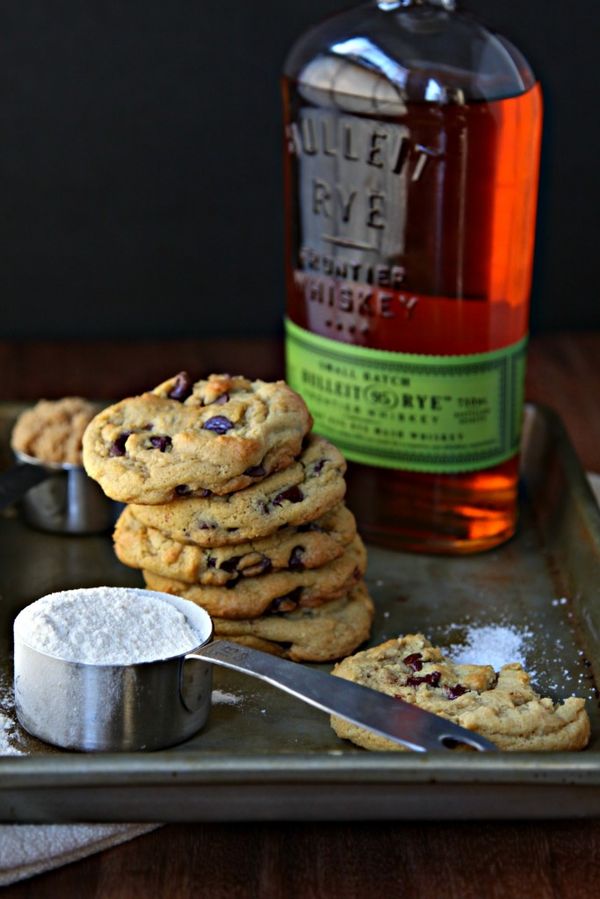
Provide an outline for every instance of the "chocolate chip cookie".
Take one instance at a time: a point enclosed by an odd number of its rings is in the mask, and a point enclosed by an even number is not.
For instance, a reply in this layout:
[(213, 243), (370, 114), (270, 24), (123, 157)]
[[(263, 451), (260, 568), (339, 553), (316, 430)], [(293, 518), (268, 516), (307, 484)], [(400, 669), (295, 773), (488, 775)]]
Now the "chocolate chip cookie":
[(179, 542), (171, 539), (155, 528), (148, 527), (138, 520), (129, 506), (125, 509), (117, 522), (114, 534), (115, 552), (120, 561), (134, 568), (145, 569), (159, 575), (192, 584), (197, 583), (223, 586), (242, 577), (253, 577), (279, 570), (300, 571), (317, 568), (340, 557), (356, 534), (356, 524), (353, 514), (341, 504), (315, 522), (313, 530), (290, 526), (278, 530), (272, 535), (252, 541), (222, 547), (208, 548)]
[(314, 522), (343, 499), (346, 488), (345, 480), (346, 462), (337, 448), (323, 438), (311, 434), (300, 457), (290, 466), (239, 492), (225, 496), (193, 497), (158, 505), (133, 504), (131, 508), (135, 517), (149, 527), (154, 527), (175, 540), (207, 547), (215, 547), (244, 542), (269, 535), (282, 527), (307, 525), (307, 530), (311, 530)]
[(99, 410), (98, 406), (80, 397), (65, 397), (58, 400), (41, 400), (33, 407), (24, 411), (18, 418), (11, 435), (11, 445), (14, 450), (36, 458), (41, 462), (82, 465), (82, 439), (84, 431)]
[(208, 585), (189, 584), (172, 578), (166, 578), (146, 570), (142, 571), (148, 588), (180, 596), (201, 605), (210, 615), (231, 619), (256, 618), (266, 613), (273, 614), (293, 611), (298, 608), (313, 608), (344, 595), (361, 579), (366, 569), (366, 551), (358, 534), (339, 558), (316, 569), (306, 569), (302, 571), (277, 571), (257, 577), (239, 579), (230, 581), (223, 587)]
[(242, 489), (291, 464), (301, 451), (303, 439), (311, 428), (312, 420), (303, 399), (282, 381), (271, 383), (224, 375), (213, 375), (194, 384), (186, 373), (180, 373), (151, 391), (110, 406), (94, 418), (85, 431), (83, 442), (83, 460), (87, 473), (98, 482), (109, 497), (125, 503), (165, 503), (178, 496), (224, 495)]
[(323, 662), (336, 660), (353, 651), (368, 638), (374, 614), (374, 607), (364, 583), (360, 582), (344, 596), (315, 608), (300, 608), (290, 612), (244, 620), (214, 619), (215, 635), (298, 661)]
[[(492, 741), (500, 750), (519, 751), (549, 751), (576, 750), (584, 748), (590, 737), (590, 724), (583, 699), (571, 697), (556, 705), (550, 698), (542, 698), (531, 688), (528, 674), (516, 663), (503, 666), (497, 675), (491, 666), (458, 665), (448, 660), (421, 635), (417, 634), (397, 638), (343, 660), (333, 670), (333, 674), (399, 698), (439, 715)], [(401, 746), (339, 718), (331, 717), (332, 726), (338, 736), (349, 739), (358, 745), (370, 750), (403, 750)]]

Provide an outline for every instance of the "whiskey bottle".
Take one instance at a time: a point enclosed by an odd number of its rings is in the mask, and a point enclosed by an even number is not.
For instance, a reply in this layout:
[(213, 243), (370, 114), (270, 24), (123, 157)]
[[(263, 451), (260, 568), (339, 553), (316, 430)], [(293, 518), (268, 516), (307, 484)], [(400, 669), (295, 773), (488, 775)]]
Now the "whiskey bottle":
[(286, 59), (284, 78), (287, 307), (286, 346), (288, 381), (303, 395), (315, 419), (315, 429), (333, 441), (349, 458), (348, 501), (366, 537), (383, 545), (412, 551), (464, 553), (487, 549), (510, 538), (517, 524), (517, 478), (537, 194), (542, 108), (541, 90), (529, 65), (513, 45), (455, 9), (454, 0), (378, 0), (335, 16), (301, 36)]

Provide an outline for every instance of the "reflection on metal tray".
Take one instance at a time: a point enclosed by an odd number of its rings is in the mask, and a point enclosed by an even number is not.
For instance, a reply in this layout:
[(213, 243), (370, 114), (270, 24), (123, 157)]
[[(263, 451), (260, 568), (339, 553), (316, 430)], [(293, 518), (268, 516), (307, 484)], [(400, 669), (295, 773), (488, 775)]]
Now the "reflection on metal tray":
[[(456, 558), (407, 555), (370, 547), (367, 579), (378, 610), (371, 643), (404, 632), (421, 631), (441, 645), (454, 642), (469, 623), (514, 625), (529, 631), (527, 662), (541, 691), (559, 699), (575, 693), (587, 697), (593, 732), (591, 746), (582, 753), (427, 756), (411, 753), (368, 753), (336, 738), (325, 715), (272, 689), (227, 672), (215, 671), (216, 704), (206, 730), (175, 750), (151, 754), (89, 755), (59, 752), (23, 736), (29, 755), (0, 757), (0, 819), (7, 821), (143, 821), (489, 818), (594, 816), (600, 815), (600, 722), (594, 682), (600, 663), (600, 512), (560, 421), (545, 409), (528, 407), (522, 458), (523, 485), (518, 536), (504, 546), (479, 556)], [(0, 654), (4, 661), (2, 681), (9, 677), (12, 621), (21, 607), (51, 590), (97, 584), (140, 585), (138, 573), (121, 566), (113, 554), (110, 536), (63, 537), (28, 530), (14, 510), (0, 519)], [(0, 439), (4, 448), (17, 406), (0, 406)]]

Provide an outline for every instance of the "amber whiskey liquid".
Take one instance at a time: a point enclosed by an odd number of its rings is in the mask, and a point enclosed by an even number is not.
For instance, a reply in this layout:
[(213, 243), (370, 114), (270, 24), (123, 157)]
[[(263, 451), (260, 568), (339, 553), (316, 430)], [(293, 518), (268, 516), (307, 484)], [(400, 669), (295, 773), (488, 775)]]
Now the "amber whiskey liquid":
[[(342, 344), (431, 358), (462, 358), (507, 348), (526, 337), (534, 240), (542, 103), (537, 83), (521, 94), (493, 101), (407, 102), (393, 115), (371, 114), (362, 107), (340, 110), (314, 87), (307, 91), (293, 79), (283, 78), (286, 131), (285, 161), (288, 318), (302, 329)], [(498, 464), (462, 471), (419, 471), (386, 461), (384, 466), (354, 462), (349, 467), (347, 500), (365, 536), (383, 545), (420, 551), (464, 553), (487, 549), (511, 537), (517, 524), (517, 448)], [(418, 394), (401, 398), (407, 408), (395, 413), (395, 426), (412, 439), (434, 440), (460, 439), (460, 435), (430, 435), (436, 404), (445, 400)], [(521, 387), (513, 385), (519, 404), (522, 400)], [(349, 422), (354, 411), (347, 405)]]

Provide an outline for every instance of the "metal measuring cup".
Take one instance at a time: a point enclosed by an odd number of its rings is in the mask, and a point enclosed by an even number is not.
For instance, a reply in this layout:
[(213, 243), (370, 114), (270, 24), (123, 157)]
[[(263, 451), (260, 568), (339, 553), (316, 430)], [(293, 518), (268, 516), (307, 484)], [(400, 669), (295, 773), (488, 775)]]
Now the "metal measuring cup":
[(0, 474), (0, 509), (22, 499), (23, 516), (29, 525), (48, 532), (63, 534), (89, 534), (105, 532), (115, 523), (117, 505), (104, 494), (99, 485), (87, 475), (83, 466), (72, 463), (44, 462), (21, 451), (14, 451), (18, 463)]
[(213, 627), (209, 614), (188, 600), (150, 590), (127, 590), (171, 604), (184, 614), (200, 639), (198, 646), (175, 657), (128, 665), (79, 663), (51, 656), (29, 646), (19, 632), (19, 615), (14, 627), (15, 704), (18, 720), (27, 731), (47, 742), (64, 748), (88, 751), (123, 751), (156, 750), (183, 742), (203, 727), (211, 709), (212, 665), (220, 665), (264, 681), (313, 706), (367, 728), (412, 750), (448, 750), (458, 743), (482, 751), (495, 751), (495, 747), (482, 737), (408, 703), (314, 669), (230, 642), (212, 641)]

